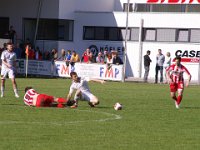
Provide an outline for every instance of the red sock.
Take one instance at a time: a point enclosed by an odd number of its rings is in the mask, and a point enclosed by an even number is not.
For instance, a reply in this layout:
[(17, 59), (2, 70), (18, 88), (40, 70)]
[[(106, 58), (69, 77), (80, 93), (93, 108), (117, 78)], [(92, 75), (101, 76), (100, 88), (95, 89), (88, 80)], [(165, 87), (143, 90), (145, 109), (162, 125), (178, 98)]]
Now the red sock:
[(177, 104), (179, 105), (181, 102), (182, 98), (183, 97), (179, 95), (177, 99)]
[(63, 108), (65, 106), (63, 104), (59, 103), (58, 105), (57, 103), (57, 108)]
[(62, 98), (58, 98), (58, 103), (66, 103), (67, 102), (66, 99)]
[(177, 101), (177, 97), (175, 96), (171, 97), (176, 101)]

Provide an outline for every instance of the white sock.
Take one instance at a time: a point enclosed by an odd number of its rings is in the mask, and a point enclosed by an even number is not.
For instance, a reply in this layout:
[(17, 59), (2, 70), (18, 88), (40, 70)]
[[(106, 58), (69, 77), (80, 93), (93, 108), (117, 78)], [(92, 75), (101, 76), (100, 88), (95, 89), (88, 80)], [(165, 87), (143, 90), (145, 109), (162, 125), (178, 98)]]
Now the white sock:
[(5, 87), (1, 86), (1, 91), (2, 95), (4, 92), (4, 88)]
[(14, 89), (14, 93), (17, 94), (18, 94), (17, 89)]

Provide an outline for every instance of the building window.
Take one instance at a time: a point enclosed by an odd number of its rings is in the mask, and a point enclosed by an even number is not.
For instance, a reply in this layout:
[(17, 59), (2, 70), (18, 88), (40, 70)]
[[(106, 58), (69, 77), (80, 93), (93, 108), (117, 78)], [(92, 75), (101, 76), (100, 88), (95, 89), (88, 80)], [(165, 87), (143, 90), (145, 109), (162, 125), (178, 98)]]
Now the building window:
[(113, 41), (118, 41), (119, 39), (119, 32), (118, 28), (114, 27), (113, 28), (109, 28), (108, 33), (108, 40)]
[(187, 29), (179, 29), (177, 35), (177, 41), (180, 42), (188, 42), (189, 40), (189, 30)]
[(191, 5), (186, 5), (186, 11), (184, 12), (200, 12), (200, 5), (198, 4), (193, 4)]
[[(127, 12), (128, 8), (128, 3), (123, 3), (123, 11), (126, 12)], [(129, 12), (133, 12), (133, 3), (129, 3)]]
[(180, 5), (176, 4), (153, 4), (149, 7), (151, 7), (150, 10), (152, 12), (184, 12), (185, 8), (184, 4)]
[(1, 25), (0, 30), (0, 38), (10, 38), (8, 37), (9, 25), (9, 18), (5, 17), (0, 17), (0, 27)]
[[(102, 27), (88, 26), (84, 26), (83, 29), (83, 40), (100, 40), (117, 41), (125, 41), (126, 32), (126, 28), (124, 27)], [(139, 39), (139, 28), (128, 28), (127, 31), (127, 40), (130, 41), (138, 41)]]
[(200, 12), (200, 5), (198, 4), (142, 4), (136, 3), (134, 6), (133, 10), (137, 12), (184, 12), (182, 13), (189, 12)]
[(156, 38), (157, 36), (157, 41), (162, 42), (175, 42), (176, 36), (176, 30), (174, 29), (157, 29), (157, 34)]
[(95, 35), (94, 39), (97, 40), (104, 40), (105, 38), (105, 28), (101, 27), (95, 27)]
[(145, 29), (144, 34), (144, 41), (155, 41), (156, 39), (156, 29)]
[(131, 28), (131, 41), (139, 41), (139, 28)]
[(193, 43), (198, 42), (199, 44), (200, 40), (200, 30), (198, 29), (191, 29), (190, 42), (195, 42)]
[(69, 20), (65, 20), (59, 19), (61, 20), (55, 19), (40, 19), (39, 23), (37, 36), (37, 40), (53, 40), (68, 41), (72, 41), (73, 39), (73, 21)]
[(94, 31), (95, 28), (93, 27), (84, 27), (84, 34), (83, 38), (86, 40), (93, 40), (94, 38), (95, 29)]
[[(126, 39), (125, 40), (126, 36), (126, 28), (122, 28), (120, 34), (120, 39), (125, 41)], [(127, 40), (130, 40), (130, 29), (127, 29)]]

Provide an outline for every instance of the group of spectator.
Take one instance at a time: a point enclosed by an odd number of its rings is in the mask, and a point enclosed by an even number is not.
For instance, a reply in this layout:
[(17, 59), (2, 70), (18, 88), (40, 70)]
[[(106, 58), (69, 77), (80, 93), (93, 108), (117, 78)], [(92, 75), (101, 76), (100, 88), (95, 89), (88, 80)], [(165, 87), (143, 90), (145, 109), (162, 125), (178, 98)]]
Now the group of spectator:
[(66, 52), (63, 48), (61, 51), (61, 54), (59, 58), (58, 55), (59, 54), (54, 55), (54, 61), (65, 61), (67, 66), (70, 65), (68, 64), (75, 65), (73, 64), (77, 62), (86, 63), (95, 63), (106, 64), (111, 65), (109, 64), (114, 64), (118, 65), (123, 64), (123, 63), (121, 59), (116, 51), (109, 52), (106, 50), (103, 52), (105, 53), (99, 52), (97, 56), (95, 56), (89, 48), (87, 48), (80, 57), (75, 51), (68, 50), (66, 54)]
[[(160, 72), (160, 83), (163, 83), (163, 72), (165, 72), (165, 71), (171, 64), (171, 56), (170, 52), (167, 52), (165, 57), (164, 53), (163, 55), (162, 53), (162, 50), (160, 49), (158, 49), (158, 55), (157, 53), (156, 58), (155, 75), (155, 84), (159, 83), (158, 82), (158, 72)], [(144, 67), (145, 71), (144, 76), (144, 82), (147, 82), (148, 78), (148, 76), (150, 68), (150, 64), (152, 61), (149, 56), (151, 52), (150, 51), (149, 49), (146, 54), (145, 56), (144, 54)], [(166, 73), (164, 74), (165, 78), (166, 78)]]

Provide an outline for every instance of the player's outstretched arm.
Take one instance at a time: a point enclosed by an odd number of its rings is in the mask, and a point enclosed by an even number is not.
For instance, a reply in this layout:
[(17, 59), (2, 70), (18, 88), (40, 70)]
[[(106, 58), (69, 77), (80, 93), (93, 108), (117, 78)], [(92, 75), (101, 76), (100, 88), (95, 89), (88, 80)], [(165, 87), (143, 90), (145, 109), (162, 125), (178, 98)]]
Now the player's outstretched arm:
[(188, 87), (191, 80), (191, 76), (192, 75), (188, 74), (188, 80), (186, 82), (186, 87)]
[(90, 81), (97, 82), (103, 84), (106, 82), (106, 81), (98, 79), (90, 79)]

